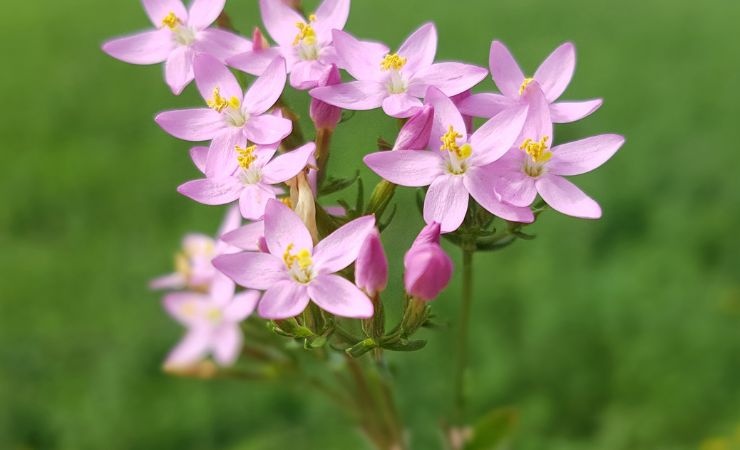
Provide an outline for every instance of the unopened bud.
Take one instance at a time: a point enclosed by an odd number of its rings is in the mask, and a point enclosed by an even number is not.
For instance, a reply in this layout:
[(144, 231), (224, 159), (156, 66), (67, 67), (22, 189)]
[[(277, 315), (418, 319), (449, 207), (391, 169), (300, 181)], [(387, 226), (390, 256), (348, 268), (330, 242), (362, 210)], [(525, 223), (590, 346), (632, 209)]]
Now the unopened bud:
[[(316, 99), (312, 98), (310, 106), (310, 116), (314, 123), (317, 129), (326, 129), (331, 130), (335, 129), (341, 119), (342, 112), (341, 108), (337, 107)], [(338, 69), (336, 65), (332, 65), (319, 82), (319, 87), (336, 85), (341, 83), (341, 77)]]
[(405, 150), (424, 150), (428, 146), (431, 133), (434, 115), (434, 110), (431, 106), (426, 105), (415, 113), (404, 125), (399, 132), (398, 136), (392, 150), (402, 149)]
[(414, 298), (425, 301), (430, 301), (437, 297), (442, 290), (446, 288), (452, 276), (453, 266), (451, 259), (444, 251), (439, 244), (439, 225), (434, 223), (424, 228), (404, 258), (404, 281), (406, 292)]
[(370, 297), (374, 297), (376, 293), (384, 291), (387, 285), (388, 277), (388, 261), (382, 245), (379, 232), (376, 227), (368, 236), (365, 240), (361, 248), (356, 262), (355, 273), (355, 279), (356, 285), (367, 293)]

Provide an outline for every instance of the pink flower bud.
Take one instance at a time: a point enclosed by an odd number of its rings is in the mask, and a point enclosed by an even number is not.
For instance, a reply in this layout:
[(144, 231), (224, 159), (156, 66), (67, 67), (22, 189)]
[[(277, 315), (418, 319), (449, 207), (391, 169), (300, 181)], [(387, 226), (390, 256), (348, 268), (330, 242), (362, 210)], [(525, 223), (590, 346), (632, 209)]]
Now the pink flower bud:
[[(310, 106), (310, 116), (314, 123), (317, 129), (327, 129), (334, 130), (341, 119), (342, 109), (337, 107), (316, 99), (312, 98)], [(319, 87), (336, 85), (341, 83), (341, 77), (338, 68), (333, 64), (319, 83)]]
[(413, 243), (412, 247), (414, 246), (431, 243), (438, 244), (440, 243), (441, 226), (438, 222), (432, 222), (424, 227), (419, 234)]
[(413, 297), (426, 301), (434, 300), (448, 284), (452, 275), (453, 265), (451, 260), (439, 244), (440, 238), (440, 224), (433, 222), (423, 228), (404, 258), (404, 280), (406, 292)]
[(355, 281), (357, 286), (371, 296), (386, 289), (388, 278), (388, 261), (382, 245), (379, 232), (376, 227), (368, 236), (365, 240), (360, 250), (359, 255), (356, 261), (355, 276)]
[(265, 37), (259, 27), (255, 27), (252, 37), (253, 47), (253, 51), (257, 52), (266, 49), (270, 47), (269, 43)]
[(428, 105), (420, 109), (407, 121), (401, 129), (394, 145), (393, 150), (401, 149), (406, 150), (423, 150), (427, 148), (430, 137), (434, 115), (434, 109)]

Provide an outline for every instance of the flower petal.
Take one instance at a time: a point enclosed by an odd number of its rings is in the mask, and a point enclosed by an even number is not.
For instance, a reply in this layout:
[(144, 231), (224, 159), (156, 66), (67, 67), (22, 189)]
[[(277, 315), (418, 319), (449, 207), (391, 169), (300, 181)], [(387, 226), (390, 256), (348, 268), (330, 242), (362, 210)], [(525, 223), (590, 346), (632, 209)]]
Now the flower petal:
[(240, 285), (251, 289), (264, 290), (269, 288), (279, 282), (288, 279), (288, 275), (283, 261), (279, 258), (270, 254), (257, 252), (244, 252), (240, 253), (220, 255), (213, 259), (212, 264), (220, 271)]
[(465, 179), (465, 186), (476, 201), (484, 208), (493, 214), (506, 220), (524, 223), (530, 223), (534, 221), (534, 216), (529, 208), (516, 207), (501, 201), (495, 192), (494, 188), (499, 176), (481, 168), (471, 168), (466, 172)]
[(419, 96), (423, 96), (427, 88), (432, 87), (436, 87), (449, 97), (459, 94), (470, 89), (479, 83), (486, 77), (488, 73), (486, 69), (473, 65), (454, 62), (440, 62), (432, 65), (416, 73), (409, 83), (408, 91), (410, 95)]
[(430, 185), (425, 198), (423, 215), (426, 223), (438, 222), (443, 233), (454, 231), (462, 224), (468, 207), (469, 195), (467, 190), (463, 182), (463, 177), (455, 175), (444, 175), (439, 177)]
[(403, 71), (409, 74), (413, 74), (432, 65), (436, 56), (438, 36), (436, 28), (433, 23), (426, 23), (408, 37), (398, 50), (398, 54), (402, 57), (407, 58)]
[(461, 136), (457, 139), (457, 143), (461, 145), (467, 142), (467, 129), (464, 119), (455, 105), (444, 93), (435, 88), (430, 88), (426, 95), (426, 102), (434, 108), (434, 118), (430, 137), (429, 146), (432, 150), (439, 150), (441, 143), (441, 137), (448, 133), (450, 126)]
[(504, 110), (516, 104), (516, 102), (502, 95), (491, 93), (484, 93), (480, 94), (475, 94), (461, 101), (457, 106), (462, 114), (477, 117), (490, 118)]
[(157, 28), (161, 28), (163, 25), (163, 21), (170, 13), (174, 13), (177, 18), (183, 23), (187, 22), (188, 16), (187, 10), (180, 0), (142, 0), (143, 7), (152, 22)]
[(291, 45), (299, 30), (295, 27), (297, 23), (305, 23), (304, 18), (294, 10), (285, 4), (284, 0), (260, 0), (260, 9), (263, 22), (268, 32), (275, 41), (282, 45)]
[(184, 89), (194, 78), (193, 62), (194, 52), (189, 47), (178, 47), (171, 52), (165, 64), (165, 78), (174, 95), (179, 95)]
[(550, 174), (546, 174), (537, 179), (536, 186), (539, 193), (545, 202), (554, 209), (564, 214), (580, 218), (595, 219), (600, 218), (602, 213), (599, 205), (577, 187), (566, 179), (556, 175)]
[(200, 327), (189, 331), (170, 353), (165, 362), (165, 366), (169, 368), (185, 368), (201, 361), (205, 356), (211, 344), (211, 335), (210, 330)]
[(292, 129), (292, 122), (284, 118), (272, 115), (251, 116), (245, 125), (244, 133), (249, 140), (257, 144), (266, 145), (271, 145), (279, 142), (290, 134)]
[(213, 334), (212, 341), (212, 350), (214, 358), (219, 365), (224, 366), (230, 366), (237, 360), (243, 344), (243, 336), (238, 325), (233, 324), (223, 325)]
[(417, 98), (407, 94), (395, 94), (387, 97), (383, 100), (382, 107), (384, 112), (388, 115), (395, 118), (407, 118), (413, 115), (423, 107), (422, 102)]
[(350, 11), (350, 0), (324, 0), (316, 11), (316, 27), (327, 33), (330, 39), (331, 37), (330, 32), (335, 29), (341, 30), (345, 27)]
[(284, 90), (287, 78), (285, 60), (280, 57), (272, 61), (261, 76), (259, 76), (247, 91), (244, 98), (244, 107), (250, 114), (257, 115), (262, 114), (272, 107), (277, 101)]
[(252, 75), (258, 76), (262, 75), (267, 68), (277, 57), (281, 56), (280, 49), (272, 47), (260, 50), (248, 51), (229, 58), (227, 61), (228, 65)]
[(263, 182), (269, 184), (274, 184), (281, 183), (296, 176), (299, 172), (305, 168), (315, 151), (316, 147), (314, 143), (308, 143), (297, 149), (285, 153), (277, 157), (264, 166), (262, 170)]
[(176, 110), (159, 113), (155, 118), (155, 121), (164, 131), (177, 138), (189, 141), (204, 141), (211, 140), (223, 130), (226, 126), (222, 119), (220, 114), (210, 109), (204, 108), (198, 108), (194, 109)]
[(248, 290), (236, 294), (230, 304), (226, 306), (223, 312), (224, 319), (230, 322), (241, 322), (253, 313), (260, 299), (261, 295), (258, 291), (252, 290)]
[(331, 86), (319, 87), (310, 91), (311, 96), (326, 103), (346, 109), (355, 110), (370, 110), (380, 107), (388, 94), (385, 88), (381, 83), (373, 81), (355, 81)]
[(268, 248), (271, 254), (282, 257), (289, 245), (293, 245), (295, 251), (305, 250), (313, 251), (313, 242), (310, 234), (305, 225), (297, 214), (281, 202), (277, 200), (272, 200), (267, 203), (264, 220), (265, 230), (265, 237)]
[(243, 185), (238, 180), (233, 177), (226, 177), (219, 179), (214, 179), (208, 178), (195, 180), (184, 183), (177, 188), (178, 192), (200, 203), (208, 205), (222, 205), (230, 203), (238, 199), (243, 189)]
[(150, 281), (149, 285), (150, 289), (156, 290), (173, 289), (180, 289), (184, 287), (186, 283), (185, 277), (181, 273), (178, 272), (158, 277)]
[(427, 186), (443, 173), (443, 161), (437, 153), (429, 151), (413, 150), (393, 150), (373, 153), (365, 156), (363, 160), (368, 167), (381, 177), (395, 184), (411, 187)]
[(600, 108), (603, 102), (600, 98), (592, 100), (577, 102), (561, 102), (550, 104), (550, 114), (554, 123), (570, 123), (579, 120), (588, 116)]
[(319, 276), (310, 283), (308, 287), (308, 293), (311, 299), (320, 307), (326, 311), (341, 317), (358, 318), (369, 318), (373, 316), (373, 307), (372, 303), (365, 293), (364, 293), (351, 282), (339, 276), (326, 274)]
[(221, 239), (230, 245), (239, 248), (243, 250), (255, 252), (260, 251), (260, 240), (264, 238), (264, 221), (257, 221), (243, 226), (233, 231), (227, 233), (220, 237)]
[(266, 206), (268, 201), (276, 198), (275, 193), (259, 184), (244, 186), (239, 203), (241, 213), (244, 218), (251, 220), (259, 220), (263, 218)]
[(223, 10), (225, 5), (226, 0), (194, 0), (190, 6), (189, 11), (188, 25), (198, 30), (202, 30), (210, 26), (216, 20)]
[(175, 44), (168, 29), (160, 29), (140, 33), (107, 41), (102, 47), (103, 51), (112, 57), (131, 64), (139, 64), (144, 65), (160, 63), (166, 61), (169, 55), (175, 48)]
[(374, 216), (363, 216), (348, 223), (336, 230), (317, 244), (314, 250), (313, 260), (315, 269), (321, 274), (332, 273), (342, 270), (355, 261), (365, 240), (375, 226), (375, 220)]
[(236, 146), (242, 146), (246, 144), (246, 139), (241, 130), (229, 128), (214, 137), (209, 147), (206, 163), (206, 176), (213, 178), (220, 178), (233, 175), (238, 165), (236, 152), (235, 150)]
[(562, 45), (552, 52), (544, 62), (539, 67), (535, 73), (534, 78), (540, 85), (547, 98), (548, 102), (552, 103), (561, 96), (571, 81), (575, 68), (576, 58), (574, 45), (569, 42)]
[(587, 138), (558, 146), (552, 149), (553, 155), (552, 159), (548, 162), (548, 169), (552, 174), (565, 176), (577, 175), (592, 171), (600, 166), (610, 159), (623, 144), (625, 140), (623, 136), (612, 134), (606, 134)]
[(502, 43), (498, 41), (493, 41), (491, 47), (489, 57), (489, 63), (491, 74), (496, 85), (503, 94), (512, 99), (516, 99), (520, 96), (519, 91), (525, 77), (521, 69), (507, 47)]
[(198, 39), (193, 45), (194, 49), (199, 52), (208, 54), (213, 56), (222, 62), (226, 62), (227, 59), (234, 56), (252, 50), (252, 43), (248, 40), (238, 35), (218, 28), (209, 28), (204, 30), (200, 31)]
[(243, 94), (240, 86), (236, 78), (226, 66), (213, 56), (206, 54), (200, 54), (195, 57), (194, 66), (195, 81), (202, 98), (207, 102), (213, 99), (215, 91), (218, 88), (220, 96), (228, 100), (233, 97), (237, 99), (241, 100)]
[(521, 171), (508, 171), (500, 178), (495, 183), (494, 188), (496, 193), (500, 196), (502, 201), (518, 207), (529, 207), (534, 201), (537, 195), (537, 190), (535, 184), (535, 180)]
[(307, 286), (296, 282), (292, 280), (283, 280), (275, 284), (267, 289), (258, 305), (258, 312), (260, 316), (266, 319), (276, 320), (285, 319), (296, 316), (303, 312), (308, 305), (309, 301), (309, 296)]
[(383, 77), (383, 73), (381, 69), (381, 63), (385, 55), (389, 53), (389, 48), (382, 44), (373, 42), (360, 41), (348, 33), (338, 30), (333, 30), (333, 44), (337, 55), (339, 67), (350, 73), (356, 80), (365, 81), (378, 81)]
[(164, 296), (163, 301), (163, 306), (166, 312), (173, 318), (183, 325), (189, 327), (197, 325), (200, 321), (200, 316), (199, 312), (201, 307), (209, 301), (208, 297), (201, 294), (197, 294), (192, 292), (171, 292)]
[(317, 61), (300, 61), (292, 67), (290, 75), (290, 85), (294, 88), (300, 90), (306, 90), (314, 88), (318, 86), (322, 78), (326, 78), (326, 72), (331, 68)]
[(209, 148), (201, 146), (191, 148), (189, 153), (192, 161), (195, 166), (201, 173), (205, 174), (205, 170), (208, 152)]
[(526, 139), (530, 139), (538, 141), (547, 136), (547, 145), (551, 147), (553, 140), (553, 127), (549, 111), (549, 105), (542, 91), (536, 82), (532, 82), (527, 88), (523, 96), (529, 107), (528, 115), (526, 120), (520, 137), (517, 141), (517, 144)]
[(528, 105), (522, 105), (509, 108), (500, 113), (488, 121), (482, 126), (471, 136), (470, 141), (473, 148), (473, 154), (471, 159), (471, 163), (481, 166), (489, 164), (497, 160), (513, 147), (522, 130), (527, 117), (528, 109)]

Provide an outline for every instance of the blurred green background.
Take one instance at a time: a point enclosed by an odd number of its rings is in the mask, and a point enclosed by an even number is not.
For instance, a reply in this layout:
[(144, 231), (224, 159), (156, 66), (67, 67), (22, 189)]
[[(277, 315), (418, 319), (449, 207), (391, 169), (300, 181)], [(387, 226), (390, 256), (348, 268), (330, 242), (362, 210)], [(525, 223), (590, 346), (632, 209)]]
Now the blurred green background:
[[(605, 107), (583, 122), (557, 128), (559, 143), (607, 131), (627, 135), (627, 145), (601, 170), (575, 179), (606, 211), (601, 221), (582, 221), (547, 212), (533, 229), (539, 238), (477, 259), (470, 386), (472, 416), (503, 406), (515, 407), (522, 417), (513, 449), (546, 450), (730, 450), (740, 446), (740, 189), (736, 172), (740, 59), (737, 50), (740, 3), (727, 0), (493, 1), (355, 0), (347, 30), (361, 37), (386, 40), (393, 47), (424, 21), (435, 20), (440, 33), (439, 59), (463, 59), (485, 66), (491, 39), (504, 39), (529, 73), (557, 44), (570, 39), (578, 45), (579, 67), (566, 99), (605, 98)], [(146, 27), (148, 21), (136, 0), (33, 1), (7, 4), (0, 20), (0, 47), (4, 60), (0, 81), (4, 109), (0, 126), (4, 170), (0, 187), (0, 449), (352, 449), (364, 446), (347, 419), (320, 397), (293, 386), (174, 379), (160, 372), (161, 360), (182, 332), (161, 310), (158, 294), (147, 290), (148, 279), (168, 271), (182, 234), (191, 230), (214, 233), (223, 210), (198, 205), (176, 194), (176, 185), (197, 175), (187, 157), (188, 144), (166, 136), (151, 120), (156, 111), (201, 103), (192, 86), (179, 98), (171, 97), (158, 67), (134, 67), (110, 59), (98, 49), (104, 39)], [(437, 424), (451, 397), (451, 331), (424, 332), (430, 343), (424, 351), (391, 356), (400, 385), (402, 414), (413, 431), (413, 449), (437, 449)], [(334, 174), (352, 174), (380, 135), (393, 140), (395, 124), (377, 112), (359, 113), (337, 132), (331, 164)], [(401, 279), (401, 256), (420, 226), (410, 189), (396, 198), (403, 207), (386, 235), (396, 293)], [(238, 28), (247, 32), (258, 23), (256, 0), (229, 0), (227, 8)], [(455, 323), (459, 285), (455, 282), (434, 305), (435, 312)], [(289, 99), (298, 110), (306, 111), (307, 97), (291, 93)], [(369, 185), (378, 179), (364, 170)], [(492, 90), (488, 79), (479, 88)]]

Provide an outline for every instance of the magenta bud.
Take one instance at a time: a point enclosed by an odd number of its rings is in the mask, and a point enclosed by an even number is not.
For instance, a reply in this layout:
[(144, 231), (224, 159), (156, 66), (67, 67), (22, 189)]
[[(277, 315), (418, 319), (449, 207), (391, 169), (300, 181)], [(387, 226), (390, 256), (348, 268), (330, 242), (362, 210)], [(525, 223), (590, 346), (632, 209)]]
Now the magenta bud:
[[(312, 98), (310, 106), (310, 116), (314, 123), (317, 129), (325, 129), (334, 130), (341, 119), (342, 112), (341, 108), (331, 105), (316, 99)], [(336, 85), (341, 83), (341, 77), (338, 68), (333, 64), (319, 82), (319, 87)]]
[(256, 52), (269, 48), (269, 43), (259, 27), (255, 27), (252, 37), (253, 46), (252, 50)]
[(424, 227), (419, 234), (413, 243), (412, 247), (414, 246), (431, 243), (438, 244), (440, 243), (441, 226), (438, 222), (432, 222)]
[(420, 245), (414, 244), (404, 257), (404, 281), (406, 292), (414, 298), (424, 301), (430, 301), (436, 298), (442, 290), (446, 288), (452, 276), (453, 266), (451, 259), (437, 243), (425, 243)]
[(426, 105), (414, 114), (404, 125), (401, 129), (394, 145), (393, 150), (401, 149), (406, 150), (424, 150), (428, 146), (431, 133), (434, 115), (434, 110), (431, 106)]
[(355, 281), (357, 286), (371, 296), (386, 289), (388, 278), (388, 261), (382, 245), (379, 232), (376, 227), (368, 236), (365, 240), (360, 250), (359, 255), (356, 261), (355, 272)]

